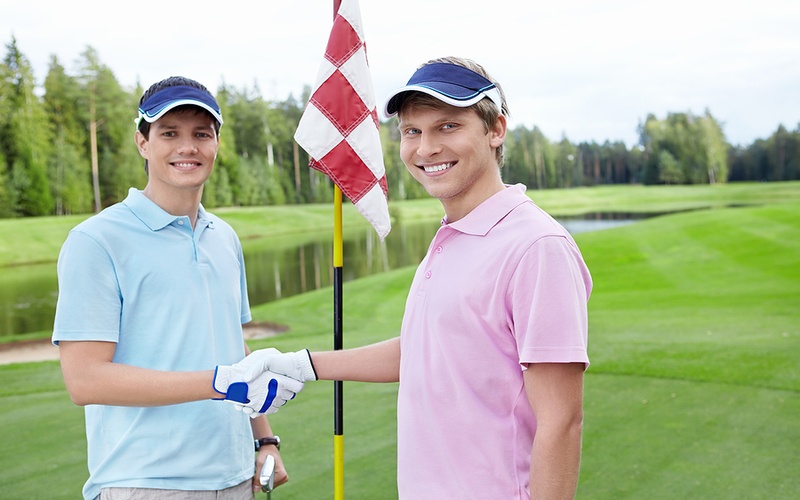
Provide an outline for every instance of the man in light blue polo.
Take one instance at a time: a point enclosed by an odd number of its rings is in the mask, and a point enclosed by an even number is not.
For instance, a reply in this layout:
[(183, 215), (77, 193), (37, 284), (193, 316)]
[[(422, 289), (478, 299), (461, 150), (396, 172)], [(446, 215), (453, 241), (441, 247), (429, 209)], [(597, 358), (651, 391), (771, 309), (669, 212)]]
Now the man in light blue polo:
[[(271, 373), (249, 384), (242, 383), (248, 350), (242, 335), (242, 324), (251, 320), (242, 250), (237, 235), (227, 223), (205, 211), (200, 202), (204, 184), (212, 171), (218, 148), (222, 116), (216, 100), (204, 86), (185, 77), (172, 77), (152, 85), (140, 100), (135, 140), (149, 177), (145, 189), (131, 188), (127, 198), (76, 226), (68, 235), (58, 260), (59, 294), (52, 341), (59, 346), (63, 376), (72, 401), (85, 407), (89, 477), (82, 491), (85, 499), (206, 498), (251, 499), (260, 486), (256, 479), (268, 455), (275, 456), (275, 485), (289, 480), (277, 450), (280, 443), (263, 414), (275, 411), (302, 388), (302, 384)], [(254, 461), (254, 439), (262, 445)], [(215, 401), (248, 402), (248, 407)]]

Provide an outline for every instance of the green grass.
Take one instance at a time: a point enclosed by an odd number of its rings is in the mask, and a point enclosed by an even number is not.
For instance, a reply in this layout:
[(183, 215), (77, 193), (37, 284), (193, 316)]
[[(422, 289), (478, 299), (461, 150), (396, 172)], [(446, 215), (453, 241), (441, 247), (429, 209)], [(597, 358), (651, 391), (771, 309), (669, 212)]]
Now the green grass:
[[(692, 498), (790, 499), (800, 497), (800, 478), (795, 471), (800, 455), (800, 311), (800, 197), (797, 182), (773, 186), (766, 193), (758, 183), (733, 196), (706, 188), (695, 201), (667, 201), (669, 190), (645, 191), (655, 205), (685, 205), (705, 200), (706, 206), (763, 205), (745, 208), (716, 208), (653, 218), (633, 225), (576, 236), (596, 284), (590, 302), (590, 366), (586, 378), (584, 450), (578, 497), (587, 499)], [(0, 445), (0, 495), (4, 498), (76, 498), (86, 477), (82, 410), (70, 404), (56, 362), (0, 366), (0, 421), (6, 437)], [(345, 383), (345, 497), (364, 499), (396, 499), (395, 384)], [(274, 494), (281, 499), (332, 498), (333, 410), (331, 382), (309, 383), (297, 399), (269, 419), (285, 443), (282, 452), (291, 480)], [(346, 283), (343, 290), (345, 347), (354, 347), (397, 335), (413, 268), (406, 268)], [(332, 344), (332, 290), (323, 289), (253, 308), (254, 318), (288, 325), (291, 329), (281, 336), (251, 342), (251, 347), (329, 349)], [(632, 210), (623, 206), (635, 197), (640, 210), (647, 203), (636, 186), (608, 198), (604, 188), (560, 192), (567, 199), (581, 192), (611, 210)], [(561, 202), (548, 192), (535, 193), (543, 205)], [(412, 203), (415, 217), (424, 217), (423, 201)]]
[[(800, 182), (780, 182), (776, 183), (741, 183), (718, 185), (672, 186), (603, 186), (592, 188), (560, 189), (529, 191), (529, 195), (543, 208), (556, 217), (595, 212), (668, 212), (709, 207), (723, 207), (736, 204), (759, 205), (783, 200), (800, 199)], [(316, 231), (328, 231), (332, 226), (332, 205), (328, 204), (224, 208), (212, 210), (233, 226), (245, 246), (263, 237), (297, 237)], [(90, 215), (81, 215), (11, 219), (0, 219), (0, 234), (14, 236), (0, 239), (0, 267), (55, 261), (61, 245), (72, 227)], [(390, 202), (390, 211), (393, 219), (401, 219), (406, 222), (439, 219), (444, 214), (437, 199), (426, 198), (418, 200)], [(345, 203), (343, 208), (344, 232), (368, 225), (351, 204)]]
[(800, 481), (795, 471), (800, 452), (800, 369), (797, 362), (800, 351), (800, 216), (800, 202), (752, 208), (712, 210), (656, 218), (614, 230), (577, 235), (596, 284), (590, 303), (590, 353), (592, 361), (586, 380), (586, 419), (580, 498), (793, 498), (800, 494)]

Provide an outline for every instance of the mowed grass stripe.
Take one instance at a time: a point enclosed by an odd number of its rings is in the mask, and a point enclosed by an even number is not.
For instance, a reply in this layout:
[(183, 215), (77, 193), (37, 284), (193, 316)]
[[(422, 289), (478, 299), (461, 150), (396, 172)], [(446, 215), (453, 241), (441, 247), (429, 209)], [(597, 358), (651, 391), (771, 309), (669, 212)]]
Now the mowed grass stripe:
[(793, 392), (717, 383), (599, 374), (587, 375), (582, 468), (578, 498), (595, 499), (683, 498), (706, 499), (795, 498), (800, 489), (796, 468), (797, 444), (800, 437), (800, 398)]
[[(786, 217), (800, 209), (799, 203), (779, 206), (691, 213), (668, 216), (617, 229), (578, 236), (596, 283), (595, 293), (590, 302), (590, 352), (593, 361), (591, 370), (708, 381), (725, 380), (730, 383), (797, 390), (800, 385), (796, 355), (800, 351), (797, 304), (800, 297), (800, 218)], [(624, 266), (606, 257), (615, 247), (625, 261)], [(740, 225), (760, 228), (756, 234), (738, 229)]]

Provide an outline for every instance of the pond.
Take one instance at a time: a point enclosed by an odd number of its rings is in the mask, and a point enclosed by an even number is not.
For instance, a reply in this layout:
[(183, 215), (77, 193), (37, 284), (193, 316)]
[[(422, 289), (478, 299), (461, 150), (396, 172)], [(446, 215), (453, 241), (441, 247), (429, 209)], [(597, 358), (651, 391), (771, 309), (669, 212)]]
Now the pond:
[[(332, 258), (332, 231), (326, 234), (316, 233), (293, 238), (265, 239), (243, 242), (250, 302), (252, 306), (333, 285)], [(0, 336), (51, 330), (58, 292), (55, 262), (45, 264), (0, 268)], [(343, 246), (344, 263), (342, 273), (345, 282), (361, 277), (417, 264), (423, 258), (429, 244), (438, 227), (438, 223), (408, 225), (396, 224), (383, 243), (372, 228), (366, 227), (357, 231), (345, 231)], [(631, 223), (635, 220), (628, 213), (612, 215), (559, 219), (571, 234), (608, 228)]]

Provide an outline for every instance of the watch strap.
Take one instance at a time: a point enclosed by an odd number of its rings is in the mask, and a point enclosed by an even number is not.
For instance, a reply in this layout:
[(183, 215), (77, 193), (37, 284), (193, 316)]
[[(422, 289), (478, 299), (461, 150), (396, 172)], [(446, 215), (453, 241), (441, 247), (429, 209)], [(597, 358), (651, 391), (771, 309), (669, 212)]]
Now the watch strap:
[(256, 452), (261, 446), (270, 445), (275, 445), (279, 450), (281, 444), (279, 436), (273, 436), (271, 437), (265, 437), (257, 439), (254, 442)]

